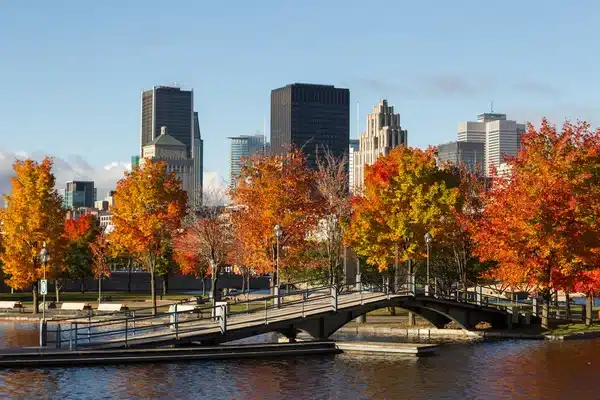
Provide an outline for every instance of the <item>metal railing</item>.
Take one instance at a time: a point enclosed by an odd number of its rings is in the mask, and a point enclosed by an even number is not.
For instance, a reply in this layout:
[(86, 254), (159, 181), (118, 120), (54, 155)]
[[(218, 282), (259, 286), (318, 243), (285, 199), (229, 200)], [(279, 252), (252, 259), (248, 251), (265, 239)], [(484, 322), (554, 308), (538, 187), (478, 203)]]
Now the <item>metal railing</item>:
[(53, 321), (53, 330), (44, 325), (39, 344), (72, 349), (106, 347), (127, 347), (155, 343), (159, 344), (208, 340), (215, 335), (225, 335), (228, 331), (292, 320), (326, 312), (336, 312), (341, 307), (350, 307), (400, 296), (421, 296), (498, 308), (509, 313), (520, 313), (532, 308), (532, 304), (524, 301), (509, 301), (498, 296), (484, 295), (479, 287), (474, 291), (455, 290), (443, 293), (435, 289), (427, 293), (416, 285), (412, 278), (395, 286), (388, 281), (378, 284), (346, 286), (326, 285), (321, 282), (307, 281), (295, 283), (294, 289), (279, 293), (241, 299), (238, 295), (233, 301), (189, 306), (197, 300), (182, 301), (157, 307), (158, 311), (153, 315), (154, 306), (129, 311), (94, 317), (90, 315)]

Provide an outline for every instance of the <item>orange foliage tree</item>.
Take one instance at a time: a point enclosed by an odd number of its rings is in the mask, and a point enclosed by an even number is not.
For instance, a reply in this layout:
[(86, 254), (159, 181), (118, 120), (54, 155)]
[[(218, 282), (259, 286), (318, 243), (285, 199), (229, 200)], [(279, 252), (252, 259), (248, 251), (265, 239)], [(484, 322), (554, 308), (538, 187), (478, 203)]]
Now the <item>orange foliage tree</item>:
[(219, 300), (217, 293), (218, 282), (222, 269), (226, 266), (233, 242), (231, 228), (221, 205), (199, 207), (193, 211), (186, 222), (184, 232), (175, 239), (173, 246), (176, 260), (178, 261), (183, 273), (189, 273), (202, 277), (204, 286), (204, 277), (208, 276), (212, 277), (211, 288), (211, 298)]
[(98, 279), (98, 302), (101, 303), (102, 278), (111, 276), (111, 256), (110, 258), (111, 251), (109, 247), (109, 242), (105, 233), (102, 231), (96, 235), (94, 239), (89, 245), (92, 257), (92, 261), (91, 265), (93, 274), (95, 279)]
[[(266, 273), (274, 271), (275, 247), (276, 238), (274, 232), (275, 225), (280, 225), (282, 232), (280, 243), (280, 267), (282, 271), (305, 267), (303, 255), (309, 242), (305, 240), (308, 234), (314, 231), (320, 210), (315, 188), (315, 173), (307, 167), (305, 155), (297, 149), (292, 149), (284, 155), (269, 156), (261, 154), (254, 157), (242, 168), (237, 185), (230, 193), (232, 199), (238, 210), (230, 216), (237, 239), (244, 241), (244, 264), (258, 273)], [(274, 276), (273, 282), (277, 282), (279, 278)]]
[(96, 236), (98, 231), (91, 215), (87, 215), (79, 218), (65, 220), (63, 237), (66, 242), (66, 249), (63, 263), (64, 269), (61, 275), (56, 276), (55, 291), (56, 289), (56, 301), (59, 302), (59, 296), (62, 278), (65, 276), (71, 279), (81, 281), (81, 291), (84, 292), (84, 280), (91, 276), (92, 272), (90, 267), (92, 263), (92, 255), (89, 246)]
[[(363, 195), (353, 198), (354, 211), (347, 236), (358, 255), (365, 257), (367, 262), (378, 267), (380, 271), (388, 271), (395, 272), (397, 283), (399, 278), (398, 262), (409, 261), (408, 275), (412, 275), (411, 260), (424, 258), (426, 253), (424, 235), (428, 232), (439, 241), (446, 233), (459, 197), (459, 190), (448, 183), (453, 181), (450, 173), (437, 167), (434, 149), (422, 150), (401, 146), (393, 149), (387, 156), (380, 156), (374, 164), (366, 167)], [(389, 268), (394, 263), (395, 269)]]
[(600, 146), (600, 132), (591, 131), (587, 123), (565, 123), (560, 132), (544, 119), (539, 130), (530, 125), (527, 132), (522, 138), (521, 149), (517, 157), (508, 160), (512, 173), (510, 177), (495, 177), (490, 191), (486, 197), (484, 215), (473, 231), (476, 246), (476, 253), (484, 259), (497, 261), (497, 266), (490, 271), (490, 276), (516, 287), (532, 286), (544, 299), (542, 326), (548, 327), (548, 307), (552, 294), (561, 289), (570, 291), (584, 271), (599, 267), (600, 245)]
[(2, 223), (4, 251), (0, 255), (4, 268), (4, 272), (10, 277), (6, 283), (11, 287), (17, 289), (23, 289), (32, 284), (34, 312), (39, 312), (38, 297), (38, 281), (43, 275), (44, 266), (41, 264), (39, 254), (44, 242), (46, 242), (50, 258), (48, 266), (47, 277), (52, 278), (56, 270), (60, 268), (62, 258), (64, 243), (62, 236), (65, 213), (62, 207), (62, 201), (55, 188), (55, 178), (52, 172), (53, 159), (47, 158), (39, 163), (32, 160), (16, 161), (13, 165), (15, 175), (11, 180), (12, 189), (10, 195), (4, 197), (8, 203), (8, 208), (0, 211), (0, 219)]
[(118, 182), (114, 197), (113, 216), (114, 231), (109, 235), (109, 240), (133, 255), (145, 265), (151, 276), (151, 290), (154, 313), (156, 313), (156, 299), (155, 274), (158, 260), (165, 246), (171, 238), (173, 234), (181, 225), (182, 220), (186, 213), (187, 201), (187, 196), (174, 172), (167, 172), (165, 163), (146, 159), (143, 166), (125, 173), (125, 177)]
[(185, 275), (191, 275), (202, 281), (202, 296), (205, 296), (206, 290), (205, 279), (210, 276), (211, 271), (208, 265), (202, 262), (197, 254), (189, 253), (183, 246), (178, 248), (178, 242), (179, 238), (176, 238), (174, 244), (174, 260), (177, 264), (181, 273)]

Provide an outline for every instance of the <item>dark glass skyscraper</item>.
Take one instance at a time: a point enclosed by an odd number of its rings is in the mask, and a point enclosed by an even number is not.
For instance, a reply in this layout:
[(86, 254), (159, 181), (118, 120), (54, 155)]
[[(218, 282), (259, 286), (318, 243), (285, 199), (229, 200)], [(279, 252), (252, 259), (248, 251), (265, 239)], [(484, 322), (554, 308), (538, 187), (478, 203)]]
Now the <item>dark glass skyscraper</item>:
[(73, 209), (81, 207), (93, 208), (96, 200), (97, 192), (93, 181), (66, 181), (66, 187), (63, 198), (63, 207), (67, 209)]
[(150, 144), (161, 135), (161, 127), (166, 127), (169, 135), (186, 146), (186, 156), (194, 161), (194, 182), (193, 199), (189, 199), (191, 206), (195, 207), (200, 205), (202, 201), (203, 181), (203, 141), (201, 136), (198, 113), (194, 111), (194, 101), (193, 90), (183, 90), (177, 87), (158, 86), (142, 92), (140, 155), (143, 155), (143, 147)]
[(142, 108), (141, 112), (142, 116), (141, 139), (140, 153), (141, 155), (143, 146), (150, 144), (153, 140), (159, 136), (161, 127), (167, 126), (169, 135), (186, 145), (188, 157), (192, 157), (194, 146), (194, 117), (193, 90), (183, 90), (177, 87), (157, 86), (152, 89), (142, 92)]
[(350, 94), (348, 89), (336, 88), (330, 85), (321, 85), (296, 83), (271, 91), (271, 153), (276, 154), (282, 154), (293, 145), (303, 150), (307, 156), (310, 167), (315, 169), (317, 162), (317, 152), (323, 152), (327, 148), (337, 157), (348, 153), (349, 147), (349, 110)]

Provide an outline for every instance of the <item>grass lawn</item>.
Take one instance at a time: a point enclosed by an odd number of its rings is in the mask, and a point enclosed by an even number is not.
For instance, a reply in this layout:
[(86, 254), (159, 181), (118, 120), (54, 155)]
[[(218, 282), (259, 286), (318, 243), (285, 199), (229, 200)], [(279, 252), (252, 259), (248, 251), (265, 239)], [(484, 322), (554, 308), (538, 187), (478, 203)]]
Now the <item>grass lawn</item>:
[(577, 333), (600, 332), (600, 323), (597, 322), (588, 327), (584, 323), (572, 324), (566, 324), (560, 325), (546, 332), (546, 333), (554, 335), (565, 335)]
[[(143, 301), (152, 299), (150, 293), (140, 292), (102, 292), (102, 296), (111, 298), (110, 302), (124, 302)], [(86, 291), (85, 293), (77, 292), (65, 292), (60, 294), (60, 302), (96, 302), (98, 299), (98, 292), (92, 291)], [(29, 292), (22, 292), (13, 294), (7, 293), (0, 294), (0, 301), (20, 301), (26, 304), (32, 304), (32, 294)], [(191, 296), (187, 294), (177, 293), (169, 293), (165, 296), (163, 296), (163, 300), (168, 300), (177, 301), (190, 298)], [(47, 301), (55, 301), (55, 293), (53, 292), (46, 295)], [(41, 302), (42, 297), (40, 294), (39, 298)], [(156, 299), (161, 299), (159, 294)]]

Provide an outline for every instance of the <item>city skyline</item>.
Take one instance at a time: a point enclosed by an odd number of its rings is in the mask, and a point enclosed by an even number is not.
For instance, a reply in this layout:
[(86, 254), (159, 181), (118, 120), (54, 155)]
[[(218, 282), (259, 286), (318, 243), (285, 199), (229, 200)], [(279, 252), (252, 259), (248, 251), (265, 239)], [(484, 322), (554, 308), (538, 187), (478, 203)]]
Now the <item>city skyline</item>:
[[(143, 9), (127, 5), (114, 14), (110, 8), (88, 5), (62, 10), (42, 3), (32, 9), (16, 3), (6, 4), (0, 14), (0, 34), (21, 39), (0, 44), (4, 62), (0, 64), (0, 72), (9, 78), (0, 93), (0, 107), (6, 115), (5, 126), (11, 138), (2, 145), (2, 179), (8, 175), (15, 154), (51, 154), (69, 165), (69, 158), (81, 158), (89, 167), (90, 180), (106, 174), (105, 165), (122, 171), (139, 148), (139, 91), (154, 85), (174, 85), (195, 90), (195, 107), (198, 113), (207, 156), (204, 162), (206, 173), (227, 178), (228, 136), (262, 129), (264, 118), (269, 119), (270, 90), (296, 81), (347, 87), (351, 90), (350, 113), (350, 139), (365, 130), (363, 112), (356, 127), (357, 101), (363, 110), (368, 109), (381, 97), (387, 97), (403, 115), (404, 127), (411, 132), (410, 146), (422, 147), (454, 140), (456, 123), (490, 110), (490, 102), (517, 122), (538, 121), (544, 115), (560, 124), (564, 118), (595, 120), (600, 114), (593, 105), (596, 88), (592, 63), (571, 64), (568, 55), (587, 48), (591, 31), (594, 2), (583, 12), (568, 6), (547, 5), (542, 11), (533, 5), (513, 2), (523, 16), (544, 13), (544, 18), (533, 18), (529, 26), (536, 34), (522, 37), (519, 17), (507, 23), (516, 29), (488, 30), (484, 38), (454, 29), (453, 18), (468, 15), (471, 31), (485, 29), (492, 7), (440, 4), (434, 14), (424, 4), (392, 5), (380, 19), (379, 30), (358, 32), (351, 28), (365, 19), (359, 2), (306, 2), (301, 6), (272, 3), (252, 6), (255, 18), (248, 19), (249, 6), (241, 3), (225, 16), (217, 5), (191, 5), (175, 8), (151, 1)], [(182, 21), (174, 31), (141, 33), (144, 20), (156, 14)], [(310, 31), (295, 23), (309, 18), (325, 23), (321, 16), (334, 11), (343, 22), (331, 37), (326, 23)], [(386, 63), (374, 63), (358, 49), (366, 45), (373, 52), (381, 52), (389, 46), (380, 36), (395, 40), (397, 51), (387, 55)], [(544, 28), (547, 21), (575, 18), (580, 23), (570, 31), (558, 32)], [(498, 54), (511, 54), (482, 65), (480, 50), (492, 46)], [(266, 36), (254, 27), (260, 23), (270, 23), (283, 34)], [(284, 68), (273, 68), (276, 60), (296, 59)], [(402, 25), (388, 23), (400, 12), (405, 17)], [(76, 162), (66, 168), (77, 173), (80, 164)], [(95, 15), (102, 24), (88, 21), (87, 15)], [(235, 119), (223, 117), (235, 109)], [(252, 60), (251, 72), (242, 66)]]

